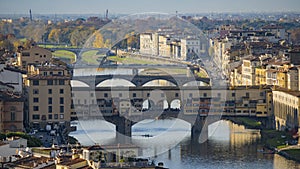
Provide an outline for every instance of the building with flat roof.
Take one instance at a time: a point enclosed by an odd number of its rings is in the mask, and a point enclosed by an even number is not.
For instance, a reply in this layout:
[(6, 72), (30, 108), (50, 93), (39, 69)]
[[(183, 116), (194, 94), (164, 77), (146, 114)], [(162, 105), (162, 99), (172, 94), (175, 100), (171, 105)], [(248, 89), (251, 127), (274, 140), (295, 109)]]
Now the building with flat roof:
[(25, 85), (27, 89), (28, 99), (28, 107), (29, 111), (28, 116), (28, 124), (32, 127), (39, 129), (40, 128), (45, 128), (46, 125), (59, 126), (69, 126), (70, 119), (71, 105), (71, 90), (70, 81), (71, 77), (66, 67), (59, 65), (55, 65), (51, 63), (47, 63), (42, 65), (30, 66), (28, 70), (28, 75), (25, 81)]

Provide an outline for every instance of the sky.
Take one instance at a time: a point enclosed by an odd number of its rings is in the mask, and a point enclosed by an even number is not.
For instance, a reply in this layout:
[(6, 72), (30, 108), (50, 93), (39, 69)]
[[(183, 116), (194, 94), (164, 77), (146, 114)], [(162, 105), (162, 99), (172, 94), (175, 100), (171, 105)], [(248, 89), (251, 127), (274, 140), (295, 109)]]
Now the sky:
[(174, 13), (178, 10), (178, 13), (195, 13), (218, 12), (264, 12), (293, 11), (300, 12), (300, 0), (0, 0), (0, 14), (27, 14), (30, 8), (34, 14), (104, 14), (106, 9), (108, 9), (110, 13), (120, 14), (131, 14), (145, 12), (155, 12)]

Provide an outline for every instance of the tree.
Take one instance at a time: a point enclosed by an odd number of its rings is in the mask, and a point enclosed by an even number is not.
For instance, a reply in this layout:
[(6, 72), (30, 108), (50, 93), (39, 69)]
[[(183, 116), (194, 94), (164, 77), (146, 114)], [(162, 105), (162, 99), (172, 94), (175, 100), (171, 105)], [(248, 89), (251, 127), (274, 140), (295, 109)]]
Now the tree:
[(14, 46), (9, 40), (5, 39), (6, 40), (0, 41), (0, 48), (3, 48), (7, 50), (12, 51), (14, 50)]
[(105, 46), (103, 41), (103, 37), (101, 33), (99, 32), (101, 31), (98, 31), (94, 33), (93, 38), (94, 36), (93, 47), (97, 48), (101, 48)]
[(48, 38), (51, 42), (55, 42), (59, 44), (60, 42), (60, 36), (61, 30), (56, 28), (54, 29), (52, 29), (49, 34), (48, 37)]

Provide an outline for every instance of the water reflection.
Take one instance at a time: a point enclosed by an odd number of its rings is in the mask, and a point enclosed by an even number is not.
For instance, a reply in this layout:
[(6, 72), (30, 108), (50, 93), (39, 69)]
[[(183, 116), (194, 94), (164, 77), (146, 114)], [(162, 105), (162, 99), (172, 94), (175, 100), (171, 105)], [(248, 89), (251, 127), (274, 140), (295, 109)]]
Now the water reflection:
[[(264, 154), (256, 150), (262, 149), (260, 142), (260, 134), (258, 130), (252, 130), (246, 129), (242, 126), (231, 123), (231, 122), (222, 120), (209, 126), (209, 139), (206, 143), (200, 144), (190, 141), (190, 124), (187, 123), (180, 120), (146, 120), (133, 126), (132, 140), (134, 144), (136, 144), (143, 148), (143, 156), (154, 158), (157, 162), (161, 161), (165, 162), (165, 166), (171, 169), (178, 169), (187, 168), (192, 169), (209, 168), (240, 169), (247, 168), (264, 169), (268, 168), (283, 169), (287, 168), (292, 169), (300, 168), (299, 163), (286, 159), (278, 155), (268, 154)], [(91, 145), (97, 142), (101, 144), (110, 144), (114, 143), (115, 139), (114, 125), (109, 125), (108, 130), (103, 129), (107, 122), (98, 123), (97, 121), (91, 122), (88, 121), (81, 123), (81, 129), (71, 134), (78, 139), (83, 145)], [(94, 131), (95, 127), (100, 131)]]

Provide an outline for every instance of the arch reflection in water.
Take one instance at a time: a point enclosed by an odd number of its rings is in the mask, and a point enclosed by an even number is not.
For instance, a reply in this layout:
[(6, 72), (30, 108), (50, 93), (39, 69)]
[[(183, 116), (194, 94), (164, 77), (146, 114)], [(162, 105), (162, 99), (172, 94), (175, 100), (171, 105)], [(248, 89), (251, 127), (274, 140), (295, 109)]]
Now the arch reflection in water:
[[(143, 148), (143, 157), (155, 157), (155, 161), (163, 161), (166, 167), (177, 169), (187, 168), (192, 169), (216, 169), (214, 168), (231, 169), (249, 168), (262, 169), (270, 168), (279, 169), (283, 169), (287, 168), (291, 169), (295, 169), (299, 168), (299, 163), (286, 159), (278, 155), (260, 153), (256, 150), (263, 148), (260, 142), (260, 135), (258, 130), (250, 130), (246, 129), (242, 126), (231, 123), (231, 122), (222, 120), (209, 126), (209, 132), (210, 136), (208, 142), (202, 144), (198, 144), (190, 141), (190, 125), (182, 120), (145, 120), (133, 126), (133, 142)], [(115, 135), (114, 125), (110, 124), (108, 126), (106, 121), (101, 122), (97, 121), (83, 121), (79, 124), (77, 124), (79, 130), (75, 132), (71, 133), (71, 135), (78, 139), (83, 145), (94, 145), (95, 141), (101, 144), (109, 144), (114, 143)], [(147, 145), (150, 141), (155, 143), (155, 147), (147, 147)], [(86, 129), (86, 133), (82, 131), (79, 125)], [(106, 135), (111, 135), (112, 137), (108, 139)], [(167, 129), (167, 125), (171, 124), (172, 126)], [(93, 130), (96, 128), (100, 130), (97, 131)], [(89, 138), (86, 136), (92, 134)], [(183, 137), (184, 139), (180, 142)], [(105, 128), (109, 130), (104, 130)]]

